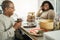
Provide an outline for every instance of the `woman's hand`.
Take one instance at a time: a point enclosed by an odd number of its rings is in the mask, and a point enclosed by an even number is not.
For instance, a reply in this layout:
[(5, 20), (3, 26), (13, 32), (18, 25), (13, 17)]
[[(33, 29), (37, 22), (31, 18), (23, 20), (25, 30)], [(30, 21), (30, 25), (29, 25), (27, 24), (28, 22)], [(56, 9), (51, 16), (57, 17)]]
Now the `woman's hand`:
[(42, 13), (42, 8), (41, 6), (37, 13), (37, 17), (41, 17), (40, 16)]

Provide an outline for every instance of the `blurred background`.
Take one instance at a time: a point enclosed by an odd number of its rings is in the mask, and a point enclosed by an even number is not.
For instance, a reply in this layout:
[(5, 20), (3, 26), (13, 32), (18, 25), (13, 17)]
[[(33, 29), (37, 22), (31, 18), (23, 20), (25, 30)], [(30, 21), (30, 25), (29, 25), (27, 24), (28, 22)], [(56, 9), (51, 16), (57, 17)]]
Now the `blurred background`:
[[(30, 12), (35, 12), (36, 15), (36, 13), (40, 7), (43, 1), (46, 1), (44, 0), (10, 0), (14, 3), (15, 7), (15, 11), (13, 16), (11, 16), (15, 19), (13, 20), (16, 20), (16, 18), (21, 18), (25, 21), (26, 21), (26, 17), (29, 11)], [(60, 11), (59, 13), (60, 9), (60, 5), (58, 4), (60, 4), (60, 0), (47, 0), (51, 2), (54, 8), (54, 10), (59, 17), (60, 17)], [(0, 0), (0, 15), (2, 13), (1, 4), (4, 0)]]

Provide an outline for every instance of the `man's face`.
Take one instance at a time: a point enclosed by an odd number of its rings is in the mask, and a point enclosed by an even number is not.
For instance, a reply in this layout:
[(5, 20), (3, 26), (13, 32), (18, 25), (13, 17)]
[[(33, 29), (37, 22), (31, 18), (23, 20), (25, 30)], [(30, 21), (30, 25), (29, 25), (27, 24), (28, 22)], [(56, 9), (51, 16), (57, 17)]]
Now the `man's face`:
[(14, 4), (12, 3), (10, 3), (9, 6), (6, 11), (7, 11), (7, 12), (9, 16), (13, 15), (14, 9)]

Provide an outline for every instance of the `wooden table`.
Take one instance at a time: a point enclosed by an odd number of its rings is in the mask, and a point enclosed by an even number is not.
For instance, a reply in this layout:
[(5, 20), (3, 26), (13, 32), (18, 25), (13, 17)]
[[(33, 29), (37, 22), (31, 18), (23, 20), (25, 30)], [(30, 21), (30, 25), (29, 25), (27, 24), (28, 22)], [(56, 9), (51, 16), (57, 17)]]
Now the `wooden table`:
[(38, 37), (34, 36), (29, 33), (29, 30), (33, 28), (27, 28), (21, 27), (21, 30), (28, 36), (33, 40), (43, 40), (43, 37)]

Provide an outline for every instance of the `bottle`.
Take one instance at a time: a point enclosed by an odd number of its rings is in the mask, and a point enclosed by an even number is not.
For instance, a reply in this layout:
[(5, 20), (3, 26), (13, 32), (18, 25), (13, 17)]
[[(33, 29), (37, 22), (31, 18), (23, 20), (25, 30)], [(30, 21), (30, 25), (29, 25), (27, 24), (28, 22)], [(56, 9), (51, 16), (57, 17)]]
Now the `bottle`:
[(36, 21), (35, 20), (35, 15), (33, 11), (32, 16), (32, 22)]
[(54, 20), (54, 30), (58, 30), (59, 28), (59, 18), (57, 16)]

